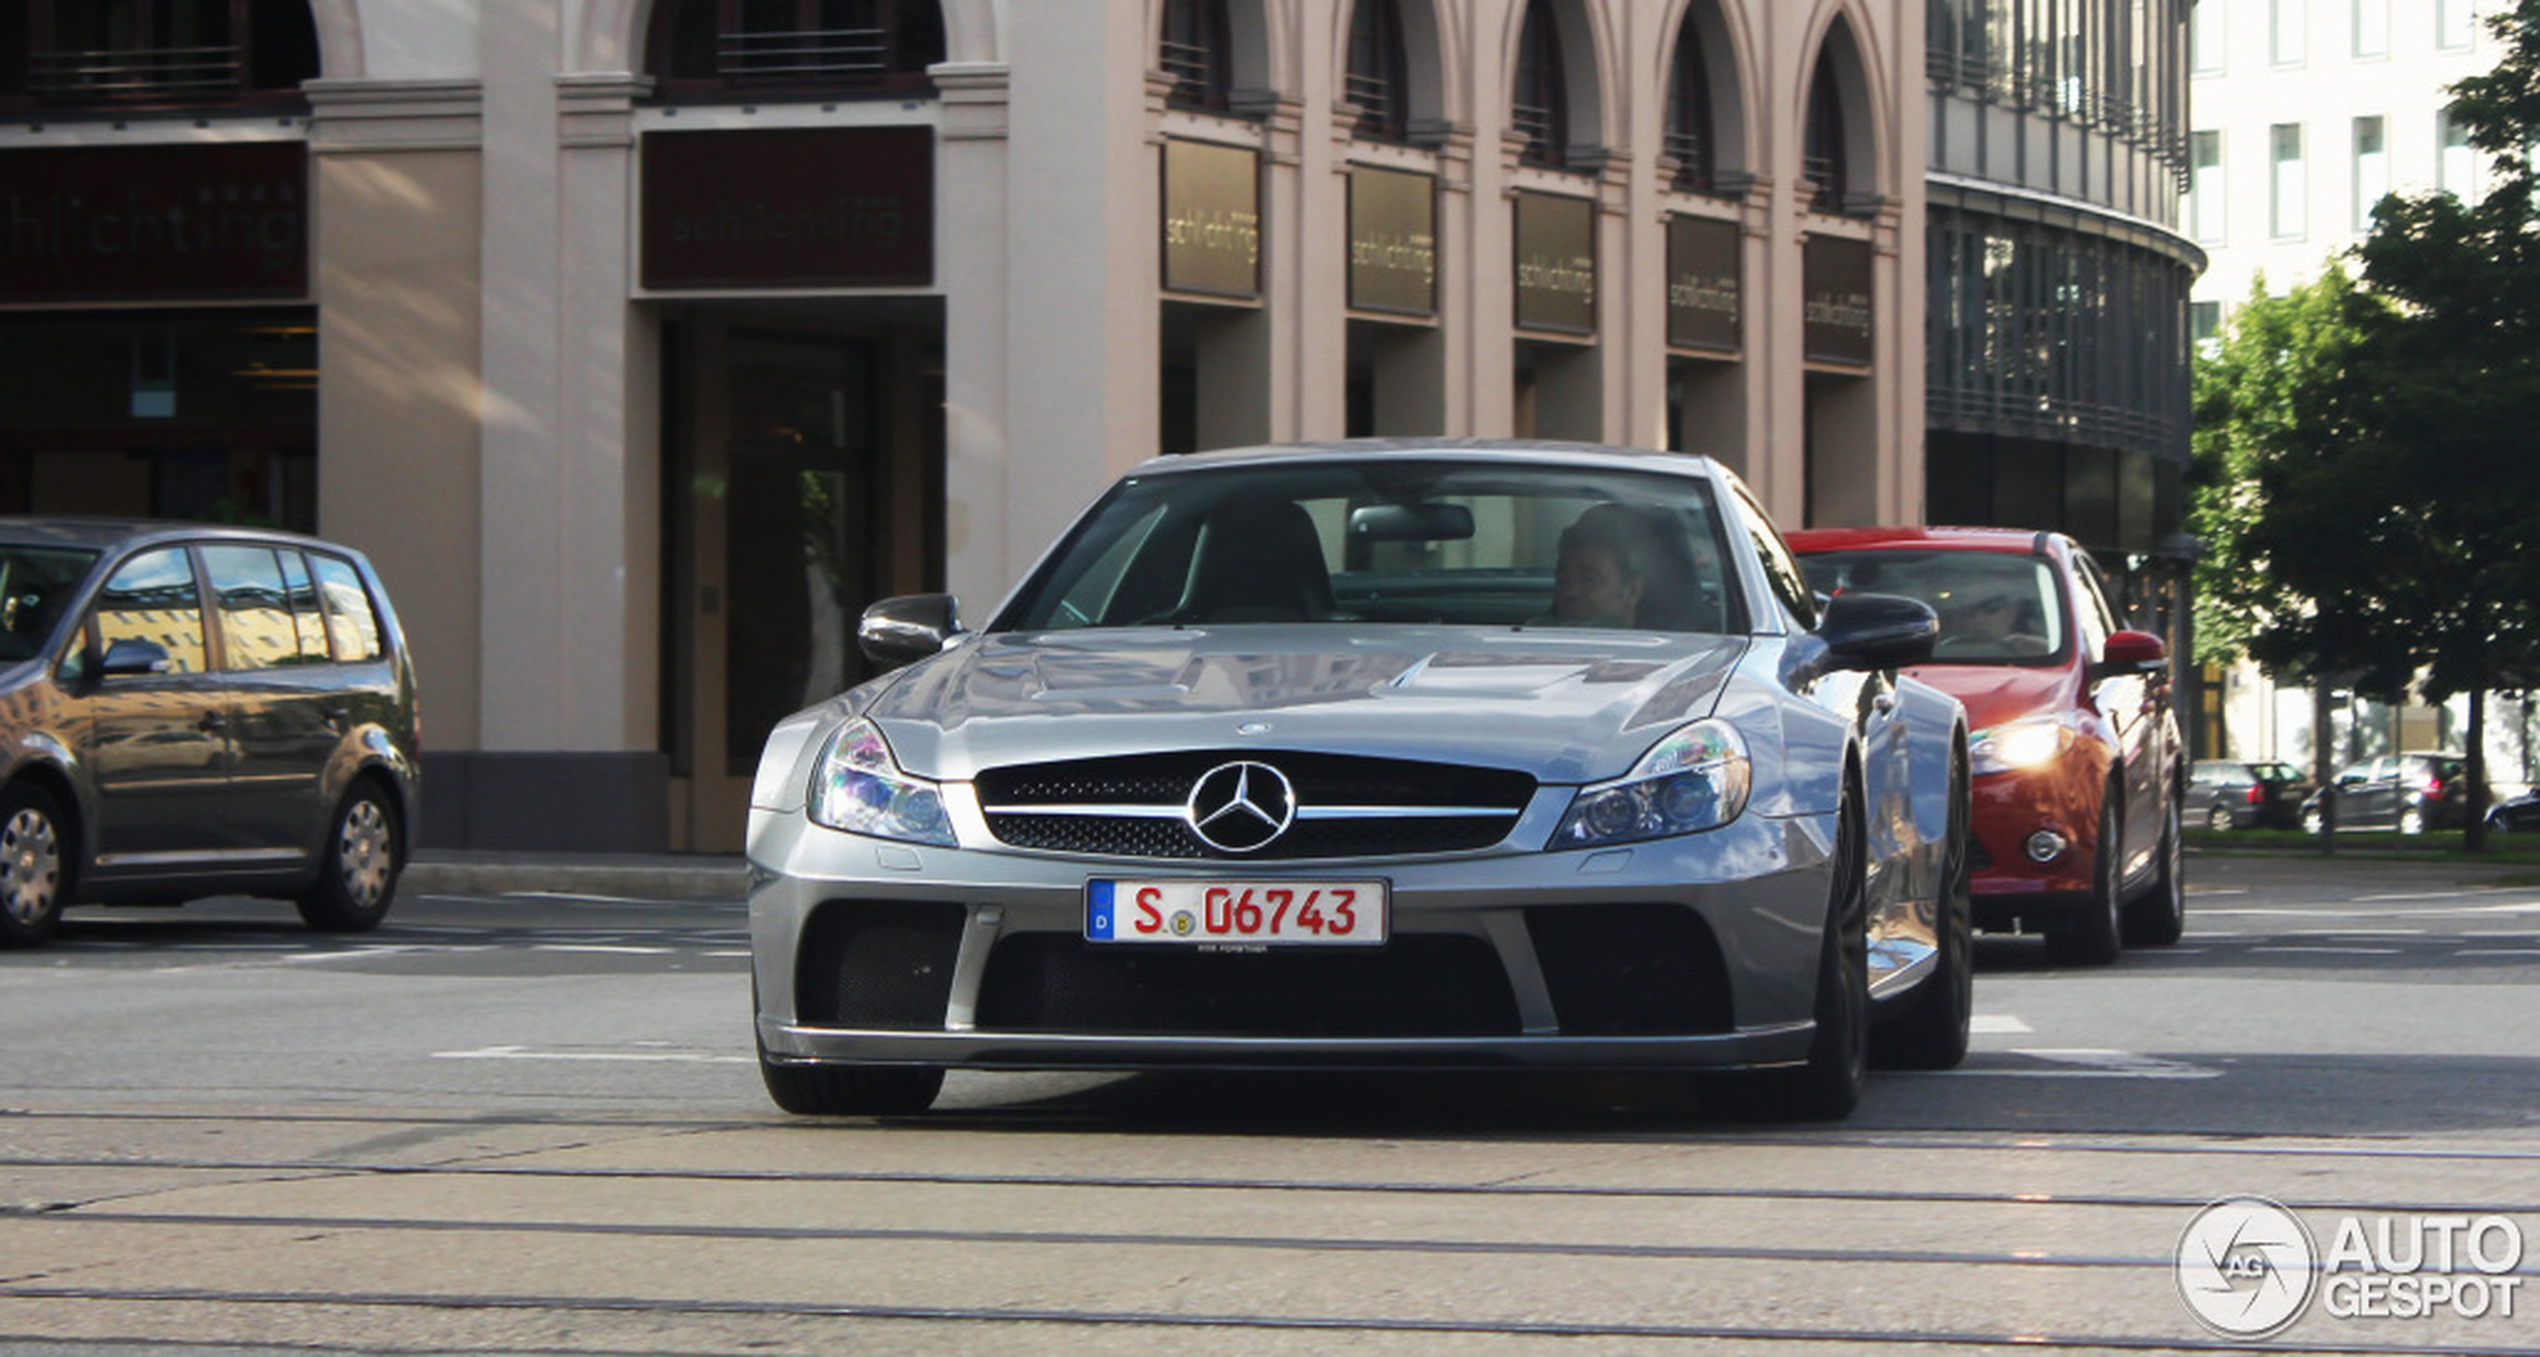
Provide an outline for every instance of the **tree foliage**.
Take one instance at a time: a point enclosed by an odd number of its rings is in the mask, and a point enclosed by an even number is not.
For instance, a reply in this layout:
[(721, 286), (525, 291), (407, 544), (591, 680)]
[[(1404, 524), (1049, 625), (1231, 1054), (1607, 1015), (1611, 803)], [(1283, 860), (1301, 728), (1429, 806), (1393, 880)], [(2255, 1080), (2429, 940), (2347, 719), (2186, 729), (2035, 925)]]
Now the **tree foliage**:
[(2395, 700), (2412, 687), (2434, 700), (2470, 693), (2472, 775), (2482, 773), (2480, 694), (2540, 684), (2540, 240), (2533, 149), (2540, 140), (2540, 0), (2522, 0), (2489, 21), (2505, 52), (2491, 72), (2453, 86), (2452, 117), (2490, 162), (2490, 191), (2474, 204), (2446, 193), (2384, 198), (2357, 252), (2359, 285), (2336, 271), (2280, 299), (2252, 298), (2198, 372), (2199, 529), (2212, 546), (2198, 583), (2211, 593), (2198, 618), (2214, 628), (2209, 657), (2243, 649), (2273, 673), (2309, 673)]
[[(2332, 266), (2319, 280), (2270, 297), (2263, 276), (2194, 365), (2194, 482), (2199, 488), (2189, 509), (2190, 528), (2207, 546), (2195, 565), (2195, 635), (2199, 662), (2222, 663), (2254, 656), (2254, 640), (2269, 631), (2274, 619), (2307, 611), (2311, 602), (2273, 562), (2272, 538), (2288, 537), (2298, 550), (2317, 530), (2340, 534), (2353, 523), (2343, 509), (2311, 494), (2289, 501), (2269, 494), (2269, 487), (2319, 469), (2360, 334), (2350, 319), (2355, 287), (2343, 270)], [(2304, 668), (2305, 655), (2279, 659), (2269, 671), (2286, 677)]]

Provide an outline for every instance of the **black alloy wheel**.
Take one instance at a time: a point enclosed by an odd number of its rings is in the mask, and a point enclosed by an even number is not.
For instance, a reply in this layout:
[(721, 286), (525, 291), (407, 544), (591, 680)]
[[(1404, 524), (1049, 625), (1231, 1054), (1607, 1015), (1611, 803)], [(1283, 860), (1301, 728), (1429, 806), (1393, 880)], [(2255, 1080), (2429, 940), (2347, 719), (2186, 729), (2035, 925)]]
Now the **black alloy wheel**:
[(2113, 962), (2123, 951), (2120, 860), (2123, 848), (2117, 811), (2119, 785), (2113, 782), (2104, 792), (2094, 852), (2092, 892), (2079, 913), (2062, 927), (2045, 936), (2049, 958), (2061, 964), (2104, 965)]
[(2169, 946), (2180, 940), (2184, 930), (2184, 845), (2179, 807), (2174, 795), (2165, 813), (2163, 836), (2158, 852), (2158, 871), (2154, 883), (2143, 895), (2128, 903), (2124, 916), (2123, 942), (2129, 946)]

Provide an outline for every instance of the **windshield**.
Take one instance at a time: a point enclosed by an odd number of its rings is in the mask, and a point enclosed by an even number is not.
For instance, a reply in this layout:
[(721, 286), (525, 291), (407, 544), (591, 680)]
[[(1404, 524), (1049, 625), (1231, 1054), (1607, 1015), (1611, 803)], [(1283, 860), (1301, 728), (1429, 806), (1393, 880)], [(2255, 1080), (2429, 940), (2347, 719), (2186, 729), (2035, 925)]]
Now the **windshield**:
[(97, 558), (93, 551), (0, 545), (0, 663), (15, 663), (39, 656), (64, 611), (72, 594)]
[(2047, 561), (2031, 555), (1976, 551), (1899, 549), (1822, 553), (1803, 557), (1802, 564), (1813, 588), (1830, 595), (1848, 590), (1907, 596), (1931, 605), (1941, 620), (1931, 662), (1951, 664), (2044, 663), (2061, 658), (2067, 643), (2055, 577)]
[(1352, 462), (1246, 467), (1130, 478), (1092, 509), (993, 626), (997, 630), (1281, 622), (1611, 627), (1684, 632), (1743, 631), (1745, 608), (1728, 569), (1721, 518), (1707, 481), (1690, 477), (1498, 464), (1375, 459)]

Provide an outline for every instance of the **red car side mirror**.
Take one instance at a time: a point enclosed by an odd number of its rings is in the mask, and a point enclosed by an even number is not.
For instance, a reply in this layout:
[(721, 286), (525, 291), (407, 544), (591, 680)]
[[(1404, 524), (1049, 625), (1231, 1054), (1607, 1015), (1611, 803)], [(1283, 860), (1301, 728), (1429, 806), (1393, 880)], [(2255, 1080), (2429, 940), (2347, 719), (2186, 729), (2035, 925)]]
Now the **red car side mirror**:
[(2160, 637), (2140, 631), (2125, 630), (2112, 633), (2106, 644), (2102, 661), (2095, 669), (2094, 678), (2121, 676), (2159, 676), (2165, 674), (2168, 662), (2167, 646)]

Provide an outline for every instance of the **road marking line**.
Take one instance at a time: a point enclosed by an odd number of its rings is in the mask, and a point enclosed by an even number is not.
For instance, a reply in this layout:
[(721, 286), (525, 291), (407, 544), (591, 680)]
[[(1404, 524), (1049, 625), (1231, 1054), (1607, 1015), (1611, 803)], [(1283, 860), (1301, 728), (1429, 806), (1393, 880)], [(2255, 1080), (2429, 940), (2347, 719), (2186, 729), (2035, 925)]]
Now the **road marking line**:
[(2256, 946), (2249, 949), (2252, 953), (2341, 955), (2365, 956), (2395, 956), (2404, 954), (2401, 948), (2279, 945), (2275, 946)]
[(542, 943), (533, 945), (532, 950), (547, 952), (635, 955), (664, 955), (670, 953), (672, 949), (660, 946)]
[(704, 1052), (671, 1050), (651, 1051), (541, 1051), (519, 1046), (497, 1045), (470, 1050), (433, 1052), (430, 1058), (549, 1061), (668, 1063), (751, 1063), (756, 1057), (743, 1055), (722, 1055)]
[(2089, 1048), (2023, 1048), (2010, 1053), (2071, 1067), (2047, 1070), (1983, 1070), (1978, 1073), (2020, 1075), (2026, 1077), (2107, 1077), (2173, 1080), (2219, 1078), (2219, 1070), (2132, 1052)]
[(1970, 1020), (1970, 1032), (1976, 1034), (2023, 1034), (2034, 1031), (2029, 1025), (2016, 1016), (2004, 1014), (1974, 1014)]

